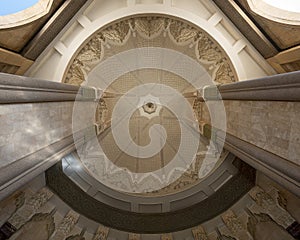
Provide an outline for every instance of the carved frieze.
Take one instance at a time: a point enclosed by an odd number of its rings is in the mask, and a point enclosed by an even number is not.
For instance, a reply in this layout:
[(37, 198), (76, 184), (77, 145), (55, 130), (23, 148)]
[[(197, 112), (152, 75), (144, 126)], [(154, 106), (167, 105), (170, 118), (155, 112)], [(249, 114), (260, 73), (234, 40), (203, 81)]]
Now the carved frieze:
[(100, 131), (104, 129), (104, 126), (107, 121), (109, 121), (108, 118), (107, 113), (108, 115), (108, 109), (105, 100), (102, 98), (101, 98), (98, 103), (96, 108), (95, 119), (95, 123), (99, 128)]
[(38, 209), (46, 203), (53, 195), (51, 191), (46, 188), (42, 188), (42, 189), (28, 199), (26, 199), (24, 205), (17, 210), (11, 217), (8, 221), (11, 225), (18, 229), (23, 225), (36, 213)]
[[(151, 40), (162, 36), (171, 40), (176, 46), (186, 46), (190, 48), (194, 47), (194, 58), (206, 66), (214, 81), (220, 83), (227, 83), (237, 81), (234, 70), (229, 60), (224, 51), (206, 32), (178, 19), (173, 19), (166, 17), (150, 16), (152, 17), (136, 17), (114, 23), (99, 31), (92, 36), (88, 42), (84, 44), (74, 57), (65, 76), (63, 82), (75, 85), (80, 85), (85, 81), (88, 74), (105, 56), (105, 52), (111, 52), (107, 55), (115, 54), (121, 51), (128, 50), (137, 47), (158, 47), (157, 42), (156, 44)], [(121, 45), (123, 50), (117, 48)], [(178, 51), (185, 51), (179, 48)], [(160, 46), (164, 48), (169, 46)], [(137, 33), (140, 37), (138, 40)]]
[(78, 221), (80, 215), (77, 213), (71, 210), (72, 211), (69, 211), (58, 226), (54, 235), (51, 239), (52, 240), (63, 240), (67, 237)]
[(196, 228), (192, 229), (192, 233), (193, 233), (194, 240), (208, 240), (207, 234), (206, 233), (203, 227), (201, 226), (197, 226)]
[(286, 210), (282, 208), (278, 202), (278, 196), (275, 198), (273, 198), (267, 193), (262, 189), (260, 187), (256, 186), (249, 193), (250, 195), (256, 203), (260, 208), (261, 212), (264, 213), (268, 214), (276, 223), (280, 225), (286, 229), (287, 228), (295, 222), (295, 220)]
[(237, 217), (232, 210), (229, 210), (222, 214), (222, 218), (225, 224), (232, 234), (233, 237), (235, 237), (240, 240), (250, 240), (254, 239), (252, 237), (244, 227), (241, 222)]
[(160, 17), (141, 17), (133, 20), (134, 25), (134, 29), (142, 36), (147, 39), (151, 39), (157, 37), (165, 27), (165, 19)]
[(166, 234), (162, 234), (161, 236), (161, 240), (173, 240), (172, 234), (170, 233)]
[(130, 233), (129, 232), (128, 239), (129, 240), (141, 240), (141, 238), (140, 234)]
[(34, 235), (35, 239), (43, 240), (48, 240), (53, 233), (55, 229), (54, 217), (53, 216), (55, 212), (55, 210), (48, 213), (38, 213), (36, 214), (25, 224), (22, 227), (16, 234), (17, 236), (13, 239), (18, 240), (31, 240)]
[(109, 228), (102, 225), (99, 225), (99, 226), (93, 238), (93, 240), (107, 240), (108, 235), (109, 231)]
[(197, 30), (187, 24), (180, 21), (176, 21), (172, 20), (174, 21), (170, 21), (169, 30), (171, 37), (176, 43), (185, 45), (196, 41), (199, 34)]

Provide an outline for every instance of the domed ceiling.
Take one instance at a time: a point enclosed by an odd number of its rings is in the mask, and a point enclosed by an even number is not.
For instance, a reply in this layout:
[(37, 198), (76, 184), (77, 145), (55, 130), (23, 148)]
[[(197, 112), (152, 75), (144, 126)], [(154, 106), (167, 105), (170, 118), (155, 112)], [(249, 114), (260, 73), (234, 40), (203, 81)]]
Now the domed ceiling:
[[(104, 92), (95, 118), (98, 124), (102, 125), (117, 118), (124, 119), (130, 107), (119, 104), (120, 100), (127, 101), (127, 105), (136, 105), (128, 119), (128, 139), (132, 138), (132, 144), (128, 143), (125, 137), (125, 129), (119, 128), (123, 133), (117, 137), (113, 130), (119, 127), (114, 126), (107, 130), (98, 138), (102, 154), (98, 153), (102, 161), (81, 157), (82, 164), (96, 179), (117, 190), (135, 193), (148, 193), (159, 192), (163, 193), (181, 190), (205, 177), (218, 165), (220, 154), (216, 151), (210, 159), (205, 159), (207, 151), (210, 146), (199, 141), (199, 135), (198, 120), (193, 110), (197, 111), (198, 89), (208, 84), (219, 83), (227, 83), (236, 81), (235, 73), (230, 61), (222, 49), (210, 36), (200, 29), (180, 20), (161, 16), (149, 16), (147, 17), (135, 17), (114, 23), (94, 34), (77, 53), (66, 74), (64, 82), (76, 85), (86, 85), (101, 88)], [(152, 141), (151, 131), (153, 126), (163, 126), (163, 129), (156, 129), (160, 143), (152, 145), (153, 151), (145, 156), (141, 152), (146, 150)], [(174, 60), (163, 51), (167, 49), (172, 53), (181, 54), (169, 69), (163, 64)], [(110, 70), (99, 70), (105, 61), (109, 61), (113, 57), (116, 66)], [(147, 64), (143, 58), (151, 51), (156, 51), (149, 61), (156, 61), (156, 68)], [(182, 125), (184, 121), (191, 125), (193, 131), (185, 129), (190, 133), (182, 136)], [(177, 181), (171, 189), (168, 185), (179, 178), (184, 174), (186, 178), (184, 184)], [(184, 68), (184, 60), (185, 56), (190, 61), (195, 61), (195, 66)], [(184, 112), (187, 107), (191, 111), (179, 119), (174, 109)], [(126, 69), (115, 78), (109, 81), (105, 76), (111, 77), (120, 68)], [(178, 159), (172, 170), (164, 170), (171, 163), (172, 159)], [(132, 151), (139, 151), (138, 156), (129, 151), (130, 145), (137, 147)], [(135, 51), (133, 61), (130, 56), (130, 51)], [(186, 153), (180, 156), (180, 146)], [(163, 52), (162, 59), (155, 58)], [(185, 147), (181, 146), (181, 141), (185, 141)], [(181, 105), (184, 100), (189, 105)], [(177, 93), (184, 98), (175, 97)], [(135, 63), (126, 66), (130, 61)], [(173, 110), (169, 105), (172, 101)], [(177, 69), (176, 64), (183, 69)], [(122, 125), (120, 120), (116, 125)], [(165, 97), (168, 93), (172, 97)], [(137, 97), (133, 100), (132, 94)], [(168, 87), (162, 91), (163, 86)], [(168, 137), (164, 140), (164, 134)], [(166, 99), (164, 104), (162, 98)], [(189, 174), (184, 173), (188, 170)]]
[[(208, 109), (213, 116), (210, 124), (221, 129), (226, 125), (226, 115), (219, 101), (208, 106), (200, 96), (200, 91), (204, 86), (238, 81), (231, 63), (223, 49), (203, 30), (184, 21), (164, 16), (138, 16), (114, 22), (90, 36), (74, 57), (65, 73), (63, 82), (81, 86), (84, 92), (85, 86), (94, 87), (99, 94), (99, 100), (93, 109), (85, 109), (81, 103), (75, 103), (73, 115), (73, 131), (78, 132), (82, 126), (93, 125), (97, 126), (97, 133), (92, 133), (84, 145), (77, 145), (77, 153), (64, 159), (60, 168), (48, 172), (48, 184), (75, 209), (79, 207), (75, 195), (86, 194), (90, 205), (101, 211), (107, 211), (107, 206), (119, 209), (123, 214), (136, 221), (136, 215), (129, 214), (164, 213), (182, 210), (202, 201), (216, 205), (225, 189), (234, 189), (241, 169), (236, 166), (235, 158), (212, 141), (202, 136), (200, 118), (203, 108)], [(233, 193), (231, 197), (221, 207), (222, 209), (240, 197), (251, 184), (246, 181), (245, 185)], [(196, 219), (186, 224), (190, 226), (216, 214), (219, 209)], [(101, 222), (98, 215), (88, 211), (87, 216)], [(62, 191), (62, 186), (69, 186), (74, 185)], [(162, 231), (155, 227), (154, 232)], [(136, 226), (128, 227), (133, 231)], [(86, 211), (84, 208), (77, 211)]]

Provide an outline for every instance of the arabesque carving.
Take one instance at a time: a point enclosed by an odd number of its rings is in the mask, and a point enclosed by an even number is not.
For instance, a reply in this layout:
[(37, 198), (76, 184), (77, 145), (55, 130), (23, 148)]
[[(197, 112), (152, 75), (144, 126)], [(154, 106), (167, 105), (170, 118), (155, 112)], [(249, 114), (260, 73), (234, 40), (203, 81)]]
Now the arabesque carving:
[(130, 233), (129, 232), (128, 239), (129, 240), (141, 240), (141, 235), (140, 234)]
[(172, 234), (170, 233), (168, 234), (162, 234), (161, 236), (161, 240), (173, 240)]
[(192, 229), (192, 233), (193, 233), (194, 240), (208, 240), (207, 234), (206, 233), (203, 227), (201, 226), (197, 226), (196, 228)]
[(273, 198), (267, 193), (262, 189), (260, 187), (256, 186), (249, 193), (249, 194), (260, 208), (262, 213), (265, 213), (269, 215), (276, 223), (280, 225), (286, 229), (287, 228), (295, 222), (295, 220), (286, 210), (282, 208), (278, 202), (278, 194)]
[(101, 98), (98, 103), (96, 109), (95, 118), (95, 125), (96, 123), (100, 130), (103, 130), (105, 126), (104, 126), (107, 121), (108, 121), (107, 117), (108, 109), (105, 100)]
[(53, 195), (51, 191), (46, 188), (42, 188), (42, 189), (28, 199), (26, 199), (24, 204), (14, 213), (8, 221), (11, 225), (18, 229), (23, 225), (36, 213), (38, 209), (46, 203)]
[(252, 237), (244, 227), (241, 222), (233, 212), (232, 210), (229, 210), (222, 214), (222, 218), (225, 224), (232, 234), (235, 237), (240, 240), (253, 240), (253, 238)]
[(109, 231), (109, 228), (102, 225), (99, 225), (99, 226), (92, 240), (107, 240), (108, 235)]
[(220, 83), (228, 83), (237, 81), (234, 70), (230, 61), (219, 45), (205, 32), (180, 20), (166, 17), (156, 16), (148, 17), (136, 17), (114, 23), (95, 33), (88, 42), (84, 44), (74, 57), (66, 74), (63, 82), (75, 85), (81, 85), (85, 80), (90, 71), (100, 62), (105, 58), (105, 50), (111, 49), (113, 44), (116, 47), (123, 46), (123, 51), (131, 49), (140, 44), (127, 44), (130, 40), (133, 42), (137, 41), (137, 33), (146, 42), (148, 47), (158, 47), (151, 40), (161, 36), (169, 38), (175, 45), (180, 46), (194, 47), (194, 58), (198, 60), (201, 64), (208, 66), (208, 70), (211, 74), (214, 81)]
[(79, 214), (71, 210), (72, 211), (69, 211), (58, 226), (54, 235), (51, 239), (52, 240), (64, 240), (72, 230), (74, 228), (76, 223), (77, 223), (79, 218)]

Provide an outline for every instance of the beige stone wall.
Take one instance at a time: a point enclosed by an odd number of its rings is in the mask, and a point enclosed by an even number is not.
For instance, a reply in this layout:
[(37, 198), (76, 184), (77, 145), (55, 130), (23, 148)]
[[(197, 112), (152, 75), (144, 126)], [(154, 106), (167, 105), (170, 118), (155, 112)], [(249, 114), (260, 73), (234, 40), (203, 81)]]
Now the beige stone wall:
[[(300, 114), (300, 102), (261, 101), (237, 101), (225, 100), (224, 105), (226, 110), (227, 120), (227, 132), (241, 139), (257, 146), (300, 165)], [(206, 122), (210, 122), (209, 112), (203, 103), (202, 120)]]
[[(73, 102), (47, 102), (49, 103), (8, 104), (0, 106), (0, 167), (4, 167), (12, 162), (51, 144), (59, 140), (72, 134), (72, 120)], [(83, 102), (82, 105), (87, 106), (90, 102)], [(81, 117), (85, 117), (83, 113)]]

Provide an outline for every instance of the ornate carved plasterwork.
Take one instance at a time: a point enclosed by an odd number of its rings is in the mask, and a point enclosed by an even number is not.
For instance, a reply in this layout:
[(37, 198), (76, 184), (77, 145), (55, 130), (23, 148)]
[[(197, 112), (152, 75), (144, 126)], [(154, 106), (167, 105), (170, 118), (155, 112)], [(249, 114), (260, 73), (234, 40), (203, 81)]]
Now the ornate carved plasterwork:
[(101, 98), (98, 103), (96, 108), (95, 119), (95, 125), (96, 123), (100, 130), (103, 130), (105, 126), (104, 126), (107, 121), (108, 121), (107, 116), (108, 110), (107, 105), (104, 99), (102, 98)]
[(128, 39), (129, 35), (130, 26), (130, 22), (128, 21), (123, 21), (118, 23), (117, 23), (114, 25), (109, 27), (102, 31), (102, 38), (104, 43), (110, 43), (116, 45), (120, 45), (125, 44), (127, 39)]
[(72, 211), (69, 211), (57, 228), (55, 233), (53, 237), (50, 239), (55, 240), (64, 240), (75, 226), (78, 220), (80, 215), (77, 213), (71, 210)]
[(165, 24), (165, 20), (163, 18), (157, 17), (140, 17), (142, 18), (137, 18), (134, 20), (133, 21), (135, 29), (140, 35), (148, 39), (151, 39), (156, 37), (160, 34), (162, 29), (163, 29)]
[[(107, 57), (122, 51), (131, 49), (135, 47), (162, 47), (171, 48), (169, 45), (163, 46), (162, 43), (153, 41), (160, 37), (167, 38), (176, 46), (172, 47), (185, 53), (185, 49), (181, 47), (190, 48), (194, 48), (193, 58), (196, 59), (207, 68), (215, 82), (222, 83), (227, 83), (236, 81), (235, 72), (229, 59), (221, 48), (206, 32), (178, 19), (173, 19), (166, 17), (150, 16), (148, 17), (136, 17), (114, 23), (102, 29), (93, 35), (88, 42), (84, 44), (74, 57), (66, 74), (63, 82), (75, 85), (80, 85), (85, 81), (88, 74), (100, 61)], [(117, 48), (122, 45), (122, 49)]]
[(193, 235), (194, 239), (195, 240), (208, 240), (208, 238), (206, 233), (203, 227), (201, 226), (199, 226), (193, 229), (192, 230)]
[(173, 240), (172, 234), (170, 233), (168, 234), (162, 234), (161, 236), (161, 240)]
[(102, 225), (99, 225), (99, 226), (93, 238), (93, 240), (107, 240), (107, 237), (109, 232), (109, 228)]
[(53, 193), (46, 188), (42, 188), (42, 189), (28, 199), (26, 199), (25, 204), (22, 205), (11, 217), (8, 221), (11, 225), (18, 229), (24, 224), (36, 213), (38, 209), (42, 206), (52, 197)]
[(129, 240), (141, 240), (141, 235), (140, 234), (130, 233), (129, 232), (128, 239)]
[(180, 21), (170, 21), (169, 30), (169, 32), (171, 36), (174, 40), (176, 42), (179, 44), (183, 44), (185, 45), (197, 40), (198, 34), (199, 34), (197, 30), (191, 26), (190, 26), (187, 24)]
[(16, 233), (16, 237), (13, 237), (13, 239), (18, 240), (31, 240), (34, 235), (35, 239), (43, 240), (48, 240), (53, 233), (55, 229), (55, 226), (53, 214), (56, 212), (54, 211), (53, 211), (49, 213), (38, 213), (33, 216), (27, 223), (23, 225), (21, 229)]
[(252, 237), (244, 227), (240, 220), (237, 217), (233, 212), (232, 210), (229, 210), (222, 214), (222, 218), (225, 224), (232, 234), (233, 236), (240, 240), (250, 240), (254, 239)]
[(279, 205), (278, 200), (278, 192), (277, 194), (273, 192), (273, 193), (277, 195), (273, 198), (267, 193), (262, 189), (260, 187), (256, 186), (249, 193), (249, 194), (260, 208), (261, 212), (264, 213), (268, 214), (276, 223), (280, 225), (286, 229), (287, 228), (295, 222), (295, 219), (284, 209)]

